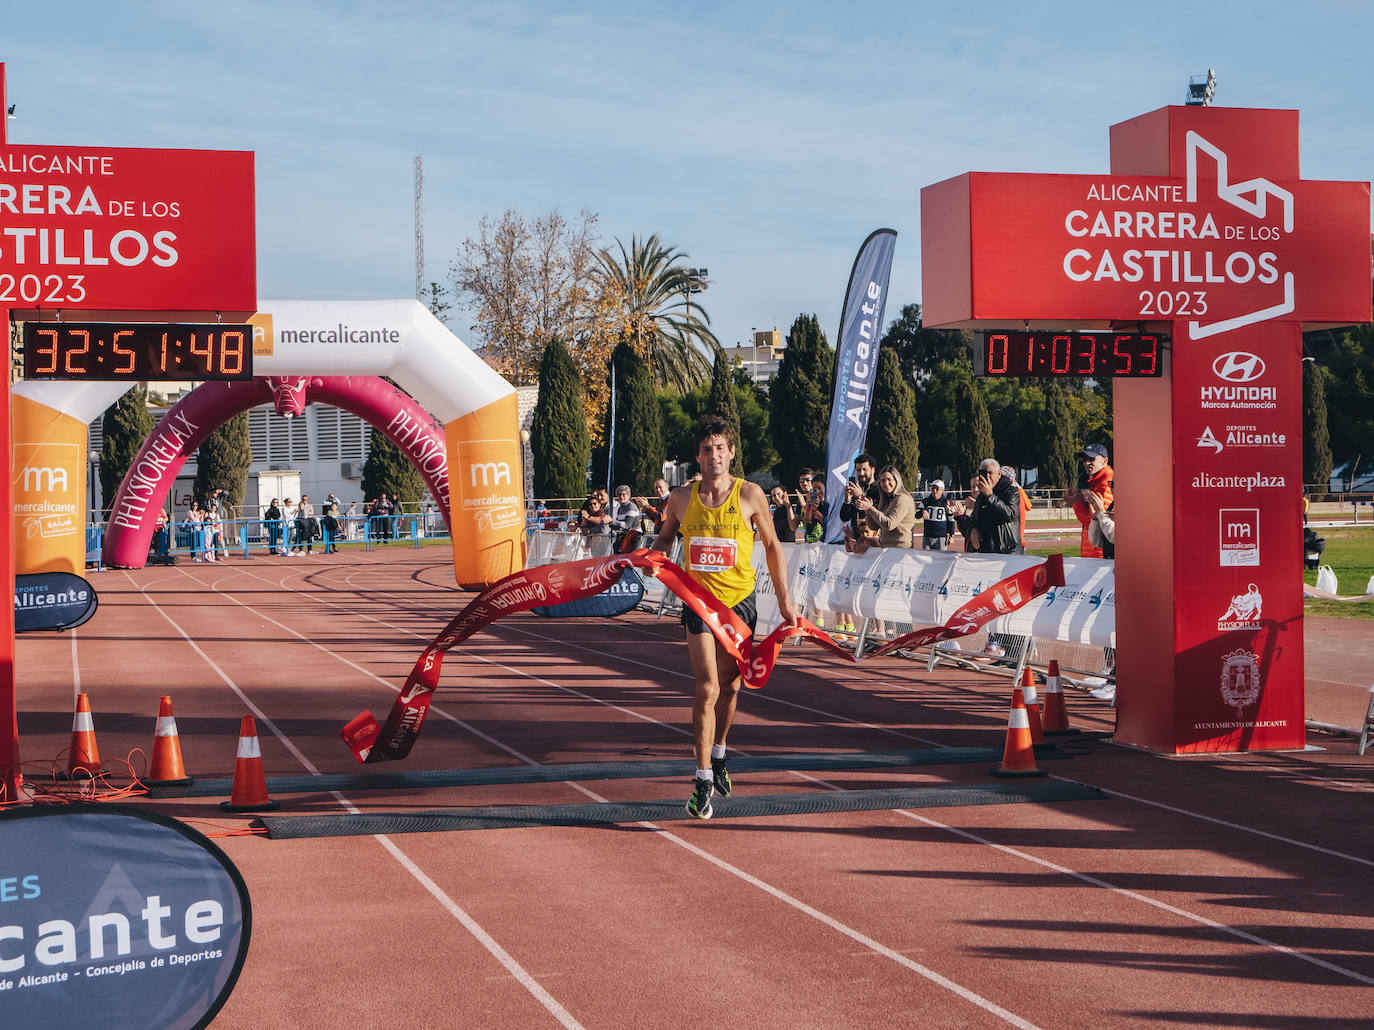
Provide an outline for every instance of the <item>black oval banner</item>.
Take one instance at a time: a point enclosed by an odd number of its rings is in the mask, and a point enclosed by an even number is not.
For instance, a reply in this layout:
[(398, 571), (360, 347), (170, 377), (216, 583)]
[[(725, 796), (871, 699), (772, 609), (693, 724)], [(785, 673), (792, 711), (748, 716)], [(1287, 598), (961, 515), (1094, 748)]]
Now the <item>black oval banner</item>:
[(252, 925), (247, 887), (228, 857), (203, 835), (168, 817), (127, 807), (103, 804), (9, 810), (0, 814), (0, 1007), (0, 1027), (90, 1030), (94, 1026), (132, 1030), (189, 1030), (206, 1026), (228, 998), (245, 960)]
[(94, 613), (98, 605), (97, 595), (90, 583), (80, 576), (63, 572), (16, 575), (14, 603), (15, 611), (15, 633), (47, 630), (56, 631), (72, 629), (86, 622)]

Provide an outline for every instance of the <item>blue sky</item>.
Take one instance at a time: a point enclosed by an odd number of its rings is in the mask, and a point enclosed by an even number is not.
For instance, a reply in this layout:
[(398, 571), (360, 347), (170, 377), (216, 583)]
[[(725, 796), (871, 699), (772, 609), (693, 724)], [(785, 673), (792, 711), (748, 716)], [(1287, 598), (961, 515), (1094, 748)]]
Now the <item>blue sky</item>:
[[(425, 158), (426, 279), (446, 280), (454, 256), (484, 214), (595, 211), (605, 241), (656, 232), (711, 272), (703, 303), (722, 342), (746, 341), (752, 326), (788, 328), (796, 314), (815, 312), (833, 343), (848, 272), (859, 244), (874, 227), (899, 230), (886, 318), (920, 297), (919, 188), (967, 170), (1093, 172), (1107, 170), (1109, 124), (1181, 101), (1189, 76), (1217, 68), (1219, 105), (1300, 109), (1304, 177), (1369, 180), (1374, 174), (1374, 6), (1358, 2), (1097, 4), (1003, 3), (712, 3), (694, 4), (341, 2), (83, 3), (9, 5), (0, 47), (18, 117), (9, 123), (11, 143), (247, 149), (257, 152), (259, 295), (264, 298), (399, 298), (414, 293), (412, 156)], [(471, 344), (470, 319), (458, 311), (449, 324)]]

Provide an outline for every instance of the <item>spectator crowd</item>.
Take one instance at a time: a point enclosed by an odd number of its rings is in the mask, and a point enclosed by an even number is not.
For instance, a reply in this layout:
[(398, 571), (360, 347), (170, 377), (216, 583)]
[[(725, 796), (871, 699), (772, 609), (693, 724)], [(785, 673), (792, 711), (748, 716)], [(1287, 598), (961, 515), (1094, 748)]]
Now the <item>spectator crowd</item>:
[[(863, 453), (854, 461), (853, 472), (837, 500), (845, 550), (861, 554), (874, 547), (900, 547), (988, 554), (1024, 553), (1026, 518), (1032, 503), (1011, 469), (991, 457), (983, 459), (965, 491), (949, 490), (942, 479), (931, 479), (924, 490), (912, 493), (901, 470), (891, 464), (878, 468), (872, 456)], [(589, 543), (600, 539), (609, 548), (622, 549), (631, 534), (653, 534), (660, 527), (670, 488), (665, 478), (654, 481), (652, 496), (633, 496), (630, 485), (618, 485), (613, 496), (604, 488), (589, 492), (575, 516), (555, 518), (540, 501), (531, 526), (578, 533)], [(1074, 487), (1066, 491), (1061, 503), (1071, 507), (1080, 524), (1080, 555), (1087, 557), (1113, 557), (1115, 540), (1113, 476), (1105, 446), (1092, 442), (1077, 454), (1081, 469)], [(805, 467), (797, 473), (795, 489), (774, 485), (768, 496), (774, 528), (783, 542), (822, 542), (831, 502), (827, 497), (824, 474)]]

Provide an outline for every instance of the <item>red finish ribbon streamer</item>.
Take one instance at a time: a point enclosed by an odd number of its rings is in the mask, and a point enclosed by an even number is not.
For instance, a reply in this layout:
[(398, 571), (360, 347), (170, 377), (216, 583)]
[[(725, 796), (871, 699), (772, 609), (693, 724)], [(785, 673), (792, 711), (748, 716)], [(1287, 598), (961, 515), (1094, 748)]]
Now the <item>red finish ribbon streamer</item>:
[[(794, 635), (806, 636), (827, 651), (852, 663), (860, 660), (803, 617), (796, 626), (780, 625), (760, 641), (737, 615), (659, 551), (643, 549), (619, 555), (530, 568), (507, 577), (483, 591), (458, 614), (421, 654), (395, 701), (385, 724), (379, 725), (371, 711), (363, 711), (339, 732), (360, 763), (403, 759), (408, 755), (424, 725), (446, 652), (499, 618), (536, 607), (575, 601), (598, 594), (615, 582), (626, 568), (635, 567), (652, 573), (702, 619), (725, 651), (737, 661), (745, 685), (756, 690), (767, 683), (784, 641)], [(1054, 554), (1043, 564), (1032, 566), (999, 581), (966, 602), (943, 625), (921, 628), (888, 642), (865, 657), (876, 657), (974, 633), (993, 619), (1017, 609), (1052, 587), (1064, 584), (1062, 556)]]

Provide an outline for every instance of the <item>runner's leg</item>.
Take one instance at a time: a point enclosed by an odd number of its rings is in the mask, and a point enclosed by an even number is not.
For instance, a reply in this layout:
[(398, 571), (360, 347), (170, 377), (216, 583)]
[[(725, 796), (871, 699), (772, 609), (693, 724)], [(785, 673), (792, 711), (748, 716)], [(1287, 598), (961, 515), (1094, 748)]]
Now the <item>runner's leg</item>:
[[(712, 633), (687, 633), (686, 638), (695, 684), (693, 715), (693, 728), (697, 769), (710, 769), (711, 747), (716, 735), (717, 710), (721, 692), (718, 676), (718, 645)], [(729, 711), (733, 713), (734, 701), (729, 704)]]
[(716, 677), (719, 684), (714, 707), (714, 733), (710, 742), (719, 745), (724, 745), (735, 715), (741, 684), (738, 663), (711, 635), (710, 639), (715, 643), (715, 657)]

